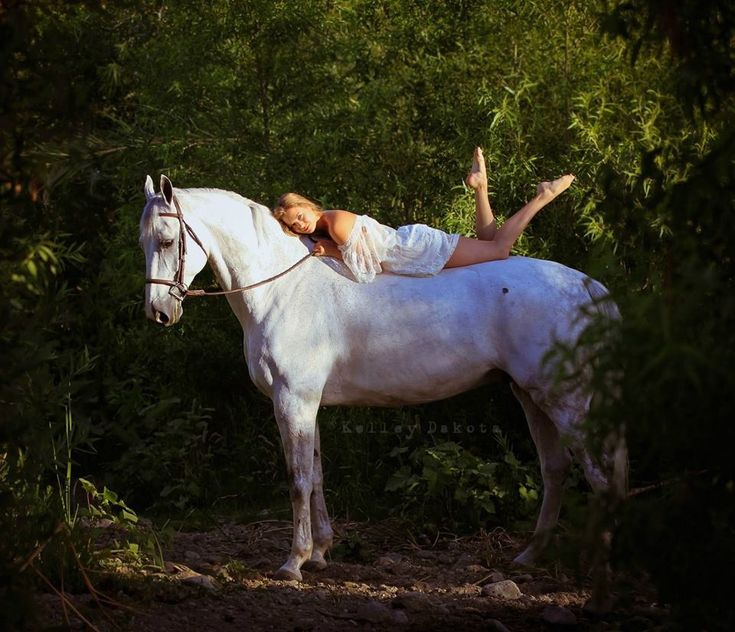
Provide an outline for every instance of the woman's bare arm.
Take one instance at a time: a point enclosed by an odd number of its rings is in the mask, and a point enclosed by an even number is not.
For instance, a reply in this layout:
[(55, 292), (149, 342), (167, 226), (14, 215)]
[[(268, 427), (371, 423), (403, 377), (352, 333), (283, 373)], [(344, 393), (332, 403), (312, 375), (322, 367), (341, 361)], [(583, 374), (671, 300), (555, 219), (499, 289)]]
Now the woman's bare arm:
[(343, 210), (330, 210), (324, 212), (324, 217), (327, 228), (331, 238), (338, 245), (342, 245), (348, 241), (358, 215), (351, 212)]

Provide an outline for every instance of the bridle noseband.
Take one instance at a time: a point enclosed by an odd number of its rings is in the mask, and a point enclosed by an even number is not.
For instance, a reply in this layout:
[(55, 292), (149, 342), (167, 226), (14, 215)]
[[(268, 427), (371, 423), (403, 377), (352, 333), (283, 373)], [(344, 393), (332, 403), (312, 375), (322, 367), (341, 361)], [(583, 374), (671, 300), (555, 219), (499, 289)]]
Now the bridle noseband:
[(157, 215), (163, 217), (173, 217), (179, 220), (179, 235), (178, 252), (179, 256), (176, 270), (173, 280), (153, 278), (146, 278), (146, 284), (158, 284), (170, 286), (169, 293), (172, 297), (180, 302), (188, 296), (208, 296), (223, 295), (241, 292), (269, 283), (286, 274), (311, 257), (311, 252), (287, 269), (273, 276), (250, 285), (229, 290), (215, 291), (208, 292), (201, 289), (190, 290), (184, 281), (185, 277), (185, 264), (187, 251), (186, 240), (186, 232), (195, 241), (206, 255), (207, 252), (201, 241), (191, 227), (185, 222), (179, 201), (174, 194), (172, 199), (176, 212), (162, 212)]

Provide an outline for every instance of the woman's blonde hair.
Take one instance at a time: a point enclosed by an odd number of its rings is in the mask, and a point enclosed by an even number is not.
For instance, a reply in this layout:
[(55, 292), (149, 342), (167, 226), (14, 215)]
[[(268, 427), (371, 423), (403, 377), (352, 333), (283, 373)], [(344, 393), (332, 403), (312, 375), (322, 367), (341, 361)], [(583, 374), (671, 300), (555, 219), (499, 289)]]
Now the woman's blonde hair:
[(305, 197), (293, 192), (289, 192), (280, 196), (272, 212), (273, 216), (280, 222), (285, 232), (294, 235), (298, 234), (290, 230), (283, 220), (285, 213), (291, 208), (297, 206), (304, 206), (321, 213), (323, 210), (319, 205)]

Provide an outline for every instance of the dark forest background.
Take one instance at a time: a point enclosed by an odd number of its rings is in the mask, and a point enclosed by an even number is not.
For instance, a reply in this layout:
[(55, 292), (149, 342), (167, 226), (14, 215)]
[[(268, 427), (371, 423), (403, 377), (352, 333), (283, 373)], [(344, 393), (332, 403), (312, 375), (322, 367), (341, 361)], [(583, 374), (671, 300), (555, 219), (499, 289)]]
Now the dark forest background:
[[(84, 516), (107, 517), (142, 533), (139, 516), (148, 516), (160, 531), (170, 519), (191, 527), (217, 516), (289, 516), (282, 456), (270, 405), (249, 383), (237, 322), (223, 300), (192, 300), (180, 325), (166, 330), (144, 320), (143, 257), (137, 245), (144, 176), (166, 173), (178, 187), (223, 187), (269, 205), (284, 191), (295, 190), (329, 205), (368, 213), (393, 226), (416, 221), (471, 235), (474, 199), (461, 185), (475, 144), (486, 149), (493, 204), (502, 217), (519, 208), (540, 180), (573, 171), (575, 186), (536, 219), (515, 252), (558, 261), (596, 276), (612, 290), (625, 319), (613, 332), (590, 331), (592, 344), (603, 334), (609, 347), (596, 358), (602, 398), (591, 419), (593, 429), (627, 428), (633, 488), (662, 484), (632, 498), (616, 515), (613, 564), (651, 577), (678, 624), (733, 629), (727, 582), (697, 583), (696, 577), (729, 577), (735, 558), (734, 377), (733, 207), (735, 187), (734, 5), (724, 0), (543, 1), (257, 0), (69, 2), (4, 0), (0, 9), (0, 610), (8, 625), (23, 620), (40, 577), (73, 576), (74, 557), (92, 565), (100, 552), (85, 548)], [(329, 409), (320, 413), (328, 504), (335, 517), (399, 517), (417, 534), (493, 527), (529, 530), (541, 489), (536, 458), (520, 409), (500, 385), (428, 406), (395, 410)], [(584, 534), (587, 489), (577, 473), (562, 520)], [(125, 550), (132, 559), (156, 548), (145, 534)], [(419, 432), (394, 431), (419, 424)]]

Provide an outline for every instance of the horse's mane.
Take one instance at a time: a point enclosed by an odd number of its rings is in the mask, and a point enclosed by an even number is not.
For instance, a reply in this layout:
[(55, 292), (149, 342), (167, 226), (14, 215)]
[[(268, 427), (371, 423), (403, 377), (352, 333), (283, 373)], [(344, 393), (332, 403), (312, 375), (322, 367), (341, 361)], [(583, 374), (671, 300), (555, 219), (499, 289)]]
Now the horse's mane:
[[(195, 187), (197, 188), (176, 188), (174, 193), (183, 198), (185, 204), (186, 197), (190, 195), (195, 197), (212, 194), (227, 196), (243, 204), (243, 206), (254, 212), (259, 204), (235, 192), (223, 189), (215, 188)], [(162, 200), (161, 195), (159, 194), (147, 201), (142, 213), (140, 223), (140, 233), (141, 237), (148, 236), (152, 233), (152, 225), (151, 220), (153, 216), (152, 208)]]
[[(267, 242), (271, 248), (279, 240), (288, 236), (283, 230), (281, 224), (272, 214), (268, 207), (232, 191), (216, 188), (197, 188), (176, 188), (175, 193), (181, 201), (184, 213), (186, 217), (187, 198), (197, 199), (209, 195), (225, 196), (241, 205), (244, 212), (250, 212), (249, 220), (255, 228), (255, 234), (259, 244), (263, 241)], [(149, 200), (144, 208), (140, 222), (140, 241), (153, 236), (153, 220), (156, 214), (154, 210), (158, 204), (164, 205), (162, 198), (160, 193)]]

